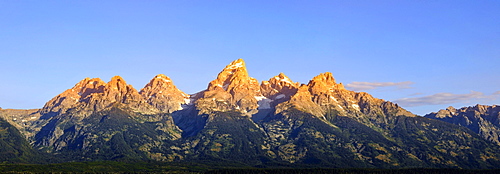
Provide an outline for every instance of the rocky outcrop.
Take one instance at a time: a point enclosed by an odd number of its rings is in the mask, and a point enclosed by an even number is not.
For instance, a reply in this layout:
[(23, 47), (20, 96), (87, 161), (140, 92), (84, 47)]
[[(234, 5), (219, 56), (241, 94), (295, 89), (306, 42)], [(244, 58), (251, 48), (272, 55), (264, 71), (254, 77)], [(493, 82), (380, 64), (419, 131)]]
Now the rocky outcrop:
[(298, 89), (300, 85), (298, 82), (294, 82), (287, 77), (287, 76), (282, 73), (280, 73), (280, 74), (276, 76), (271, 78), (267, 81), (262, 81), (261, 86), (260, 85), (261, 92), (264, 98), (263, 100), (268, 99), (266, 100), (272, 101), (270, 107), (273, 107), (280, 103), (290, 100), (291, 96), (292, 96), (297, 93)]
[(154, 114), (159, 112), (156, 109), (150, 106), (132, 85), (127, 84), (120, 76), (115, 76), (105, 85), (103, 93), (93, 93), (87, 100), (83, 100), (84, 102), (87, 101), (89, 102), (88, 106), (95, 107), (98, 108), (93, 110), (98, 111), (99, 110), (110, 106), (115, 103), (120, 103), (125, 104), (136, 112), (147, 114)]
[(325, 113), (317, 103), (315, 103), (311, 100), (313, 96), (311, 94), (309, 91), (309, 87), (307, 85), (303, 85), (298, 88), (298, 89), (296, 93), (286, 102), (277, 105), (275, 114), (278, 114), (284, 111), (291, 109), (292, 107), (304, 112), (313, 114), (314, 115), (323, 118)]
[(290, 100), (277, 107), (277, 113), (283, 110), (287, 110), (288, 107), (292, 106), (302, 111), (310, 113), (319, 117), (323, 117), (326, 115), (334, 115), (356, 117), (359, 119), (367, 119), (367, 117), (384, 117), (389, 115), (394, 116), (415, 116), (415, 115), (393, 103), (375, 98), (368, 94), (363, 92), (356, 92), (345, 89), (342, 83), (336, 83), (332, 73), (326, 72), (315, 77), (306, 85), (302, 85)]
[(72, 88), (67, 90), (53, 98), (44, 105), (40, 112), (43, 115), (51, 115), (51, 116), (64, 113), (69, 109), (73, 107), (78, 104), (81, 100), (86, 98), (90, 96), (91, 94), (96, 93), (100, 93), (104, 92), (104, 88), (106, 83), (99, 78), (85, 78), (79, 82)]
[(209, 113), (213, 111), (222, 111), (237, 110), (243, 113), (255, 113), (258, 107), (257, 97), (261, 96), (259, 84), (257, 80), (249, 76), (245, 66), (245, 63), (241, 58), (232, 62), (228, 65), (218, 74), (217, 79), (210, 82), (207, 89), (200, 93), (199, 97), (195, 103), (196, 107), (203, 113)]
[(496, 105), (491, 106), (483, 105), (477, 105), (469, 107), (465, 107), (457, 109), (451, 106), (445, 109), (425, 115), (424, 117), (435, 119), (466, 127), (477, 133), (482, 137), (488, 140), (496, 143), (500, 146), (500, 106)]
[(148, 104), (144, 98), (140, 95), (138, 91), (128, 84), (119, 76), (115, 76), (107, 84), (98, 78), (87, 78), (79, 82), (72, 88), (58, 95), (45, 104), (39, 113), (45, 117), (51, 117), (57, 115), (64, 114), (69, 111), (73, 112), (72, 115), (86, 116), (110, 107), (115, 103), (126, 104), (135, 111), (146, 114), (152, 114), (160, 112), (157, 109)]
[(180, 90), (175, 86), (170, 78), (162, 74), (161, 74), (154, 77), (139, 93), (145, 98), (148, 103), (158, 109), (162, 112), (167, 113), (171, 113), (175, 111), (183, 109), (183, 105), (190, 105), (190, 96)]

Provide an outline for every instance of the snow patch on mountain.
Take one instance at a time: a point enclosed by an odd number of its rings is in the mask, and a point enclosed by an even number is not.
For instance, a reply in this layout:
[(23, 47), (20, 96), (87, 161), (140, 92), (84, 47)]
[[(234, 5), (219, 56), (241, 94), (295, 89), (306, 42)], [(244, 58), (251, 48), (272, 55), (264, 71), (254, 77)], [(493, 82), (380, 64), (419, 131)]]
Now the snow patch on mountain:
[(270, 104), (273, 100), (267, 98), (263, 96), (255, 96), (255, 98), (258, 102), (258, 109), (271, 109), (271, 104)]
[(360, 110), (360, 108), (358, 104), (352, 104), (352, 107), (356, 109), (356, 110)]

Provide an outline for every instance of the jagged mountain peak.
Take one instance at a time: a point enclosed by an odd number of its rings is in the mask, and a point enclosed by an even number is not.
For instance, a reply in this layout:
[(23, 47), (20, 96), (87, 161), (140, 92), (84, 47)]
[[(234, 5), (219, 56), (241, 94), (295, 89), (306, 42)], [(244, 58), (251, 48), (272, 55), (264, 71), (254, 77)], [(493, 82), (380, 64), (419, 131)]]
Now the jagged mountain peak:
[(133, 92), (137, 92), (132, 86), (127, 84), (126, 82), (122, 77), (118, 76), (113, 76), (110, 81), (106, 84), (107, 89), (113, 91), (111, 90), (116, 90), (122, 92), (119, 94), (125, 93), (128, 91)]
[[(282, 72), (277, 75), (271, 78), (267, 81), (264, 82), (266, 82), (278, 84), (285, 84), (283, 83), (295, 85), (299, 83), (294, 83), (290, 78), (283, 73)], [(298, 84), (297, 87), (299, 86)]]
[(160, 74), (151, 79), (149, 83), (144, 86), (139, 93), (145, 98), (148, 103), (163, 112), (171, 113), (178, 110), (182, 109), (182, 105), (185, 105), (190, 103), (189, 95), (183, 92), (176, 87), (170, 78), (162, 74)]
[(203, 91), (200, 99), (197, 100), (197, 107), (202, 111), (216, 110), (220, 111), (233, 110), (239, 110), (245, 113), (257, 109), (258, 106), (256, 97), (262, 96), (258, 82), (255, 78), (249, 77), (243, 59), (239, 59), (232, 62), (228, 65), (218, 74), (217, 78), (209, 83), (207, 90)]
[(290, 83), (294, 83), (282, 72), (280, 72), (279, 75), (276, 76), (272, 79), (278, 80), (282, 82)]
[(322, 73), (312, 78), (307, 85), (309, 87), (309, 91), (313, 96), (313, 101), (318, 104), (323, 106), (330, 105), (338, 106), (338, 109), (343, 111), (347, 107), (354, 107), (354, 109), (358, 109), (357, 104), (358, 100), (355, 100), (355, 92), (346, 90), (341, 83), (337, 84), (331, 72), (325, 72), (327, 73)]
[(110, 81), (111, 82), (121, 82), (125, 83), (125, 81), (121, 76), (115, 75), (117, 76), (113, 76)]
[(106, 85), (105, 89), (104, 94), (110, 101), (110, 102), (114, 102), (116, 101), (124, 103), (134, 102), (136, 100), (140, 100), (139, 94), (137, 90), (131, 85), (126, 83), (126, 82), (122, 77), (118, 76), (115, 76), (111, 78), (111, 79)]
[(477, 105), (472, 106), (464, 107), (458, 109), (451, 106), (447, 107), (446, 109), (442, 109), (437, 112), (433, 112), (429, 114), (426, 115), (426, 117), (438, 118), (440, 119), (447, 118), (451, 118), (457, 116), (459, 116), (462, 112), (462, 114), (467, 113), (472, 113), (472, 115), (476, 114), (477, 115), (486, 114), (490, 114), (491, 110), (492, 111), (500, 110), (497, 105), (492, 105), (492, 106), (476, 104)]
[(463, 107), (459, 109), (456, 109), (451, 106), (445, 109), (442, 109), (437, 112), (433, 112), (424, 116), (425, 117), (439, 120), (462, 126), (466, 127), (477, 133), (484, 138), (488, 140), (496, 143), (500, 145), (500, 108), (498, 105), (494, 105), (490, 106), (478, 104), (474, 106)]
[(82, 80), (76, 84), (75, 85), (73, 88), (73, 89), (77, 88), (81, 88), (85, 87), (85, 86), (90, 84), (91, 85), (101, 85), (99, 84), (103, 85), (106, 83), (99, 78), (92, 78), (86, 77), (86, 78)]
[(308, 86), (310, 87), (311, 93), (315, 94), (316, 93), (322, 93), (325, 91), (332, 91), (335, 89), (342, 89), (344, 88), (342, 84), (337, 84), (332, 74), (333, 73), (327, 72), (326, 73), (322, 73), (316, 76), (309, 81)]
[(145, 86), (141, 91), (141, 93), (144, 89), (145, 88), (149, 86), (166, 86), (173, 85), (173, 83), (171, 79), (167, 76), (163, 74), (158, 74), (152, 79), (151, 79), (149, 83), (145, 85)]
[(401, 115), (412, 117), (414, 115), (395, 104), (384, 100), (375, 98), (367, 93), (350, 91), (345, 89), (341, 83), (337, 84), (332, 74), (328, 72), (326, 73), (322, 73), (310, 80), (308, 84), (300, 86), (295, 94), (291, 98), (290, 100), (278, 106), (276, 111), (287, 110), (287, 108), (292, 106), (298, 109), (312, 114), (321, 117), (326, 114), (333, 113), (340, 115), (349, 115), (354, 116), (358, 119), (362, 119), (364, 117), (372, 117), (377, 115), (392, 115), (396, 116)]
[(86, 77), (86, 78), (80, 81), (76, 84), (75, 84), (73, 88), (70, 89), (75, 89), (90, 88), (98, 86), (103, 86), (107, 83), (105, 82), (99, 78), (92, 78)]
[(83, 98), (92, 93), (97, 92), (102, 92), (106, 83), (99, 78), (89, 78), (87, 77), (79, 82), (72, 88), (62, 93), (63, 94), (72, 95), (69, 97), (75, 97), (73, 98), (80, 100), (78, 99)]
[(209, 83), (208, 90), (214, 90), (217, 88), (221, 88), (226, 91), (230, 90), (233, 87), (245, 84), (253, 83), (256, 79), (249, 77), (245, 64), (245, 63), (242, 58), (237, 60), (233, 61), (228, 65), (218, 74), (217, 78)]
[(447, 110), (451, 110), (449, 111), (454, 110), (455, 110), (457, 109), (452, 106), (450, 106), (445, 109)]
[(150, 106), (148, 106), (141, 95), (139, 95), (138, 91), (129, 84), (120, 76), (115, 76), (107, 83), (103, 82), (100, 78), (86, 78), (77, 83), (74, 87), (58, 95), (45, 104), (40, 113), (42, 114), (49, 114), (52, 116), (62, 114), (71, 109), (79, 115), (85, 116), (109, 107), (115, 102), (126, 104), (128, 105), (136, 111), (140, 111), (146, 113), (158, 112)]
[(283, 73), (280, 73), (280, 74), (271, 78), (267, 81), (262, 81), (261, 86), (261, 92), (263, 96), (270, 99), (279, 101), (280, 102), (285, 101), (290, 99), (290, 97), (296, 93), (300, 85), (299, 83), (295, 83)]
[(280, 84), (282, 86), (293, 86), (298, 87), (301, 85), (298, 83), (293, 82), (290, 78), (283, 73), (282, 72), (275, 76), (274, 77), (269, 79), (269, 81), (266, 81), (266, 82), (274, 84)]
[(453, 113), (451, 114), (455, 114), (457, 111), (457, 109), (451, 106), (450, 106), (446, 108), (447, 111)]
[(58, 113), (62, 113), (76, 104), (89, 95), (93, 93), (98, 93), (103, 92), (105, 87), (106, 83), (99, 78), (89, 78), (87, 77), (76, 84), (70, 89), (67, 90), (48, 101), (40, 111), (41, 114), (49, 114), (49, 113), (53, 115)]
[(152, 80), (152, 81), (155, 80), (161, 80), (167, 83), (171, 82), (171, 79), (167, 76), (163, 74), (159, 74), (155, 76)]
[(335, 83), (335, 78), (333, 76), (331, 72), (324, 72), (326, 73), (321, 73), (318, 75), (312, 78), (312, 80), (308, 83), (321, 82), (322, 82), (330, 84), (335, 84), (336, 82)]
[(245, 65), (245, 64), (244, 60), (240, 58), (240, 59), (235, 60), (233, 61), (228, 65), (223, 69), (225, 70), (232, 70), (242, 68), (246, 68)]
[(456, 108), (455, 108), (451, 106), (447, 107), (446, 109), (442, 109), (437, 112), (432, 112), (431, 114), (435, 115), (436, 118), (450, 118), (454, 116), (458, 113)]
[(486, 105), (484, 105), (476, 104), (475, 106), (471, 107), (469, 107), (470, 109), (475, 110), (481, 113), (485, 113), (489, 111), (487, 110), (493, 109), (497, 107), (497, 105), (490, 106)]

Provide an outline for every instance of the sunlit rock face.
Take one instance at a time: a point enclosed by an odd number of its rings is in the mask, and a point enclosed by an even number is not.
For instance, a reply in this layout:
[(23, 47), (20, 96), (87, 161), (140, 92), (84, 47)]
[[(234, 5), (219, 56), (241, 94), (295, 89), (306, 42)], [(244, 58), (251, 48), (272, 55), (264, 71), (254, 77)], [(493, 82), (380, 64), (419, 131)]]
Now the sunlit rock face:
[(356, 92), (345, 89), (342, 83), (337, 83), (331, 73), (327, 72), (328, 73), (322, 73), (315, 77), (306, 85), (302, 85), (295, 94), (291, 97), (289, 101), (277, 106), (276, 112), (278, 113), (283, 110), (287, 110), (288, 108), (293, 106), (300, 110), (307, 112), (320, 117), (333, 113), (337, 115), (356, 117), (363, 119), (367, 117), (376, 117), (380, 116), (384, 117), (388, 115), (415, 116), (415, 115), (393, 103), (375, 98), (368, 94), (363, 92)]
[(228, 65), (218, 74), (217, 79), (210, 82), (207, 89), (201, 93), (196, 102), (196, 107), (203, 113), (208, 113), (212, 111), (220, 111), (237, 110), (243, 113), (249, 113), (256, 112), (258, 106), (257, 99), (261, 96), (259, 84), (257, 80), (249, 76), (246, 68), (245, 63), (241, 58), (232, 62)]
[(262, 81), (260, 88), (263, 96), (264, 97), (266, 97), (261, 100), (263, 102), (259, 102), (262, 103), (266, 102), (266, 100), (270, 103), (269, 107), (273, 107), (278, 104), (283, 102), (286, 101), (290, 100), (291, 96), (295, 94), (298, 90), (300, 84), (296, 82), (294, 82), (290, 79), (285, 75), (286, 74), (281, 73), (280, 74), (271, 78), (267, 81)]
[(45, 104), (41, 111), (41, 114), (56, 114), (65, 113), (68, 109), (73, 107), (80, 103), (84, 100), (88, 100), (93, 93), (104, 93), (104, 88), (107, 84), (99, 78), (85, 78), (79, 82), (72, 88), (67, 90), (53, 98)]
[(71, 110), (76, 115), (85, 116), (95, 112), (100, 111), (109, 107), (115, 103), (125, 104), (135, 111), (138, 112), (150, 114), (154, 113), (158, 113), (158, 109), (151, 106), (146, 101), (132, 85), (127, 84), (123, 78), (119, 76), (115, 76), (107, 83), (103, 82), (100, 78), (92, 78), (94, 79), (87, 78), (79, 82), (72, 88), (58, 95), (45, 104), (40, 113), (43, 115), (47, 114), (52, 116), (54, 115), (63, 114)]
[(162, 112), (167, 113), (171, 113), (175, 111), (183, 109), (182, 106), (190, 104), (190, 96), (177, 88), (174, 84), (170, 78), (162, 74), (161, 74), (154, 77), (139, 93), (142, 97), (146, 99), (147, 103), (153, 106)]

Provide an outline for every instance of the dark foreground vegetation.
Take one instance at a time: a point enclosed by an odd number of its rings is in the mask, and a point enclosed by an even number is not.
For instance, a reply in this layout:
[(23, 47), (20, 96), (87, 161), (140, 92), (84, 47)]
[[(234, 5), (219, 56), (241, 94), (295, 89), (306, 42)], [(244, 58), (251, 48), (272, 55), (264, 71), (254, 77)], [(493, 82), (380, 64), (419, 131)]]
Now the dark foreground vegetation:
[(237, 173), (242, 174), (265, 173), (281, 174), (308, 173), (318, 174), (329, 173), (349, 174), (352, 173), (381, 174), (383, 173), (396, 174), (402, 173), (407, 174), (424, 174), (453, 173), (469, 174), (476, 173), (490, 173), (495, 174), (500, 173), (500, 169), (492, 170), (480, 170), (458, 169), (372, 169), (345, 169), (323, 168), (255, 168), (243, 167), (239, 168), (218, 166), (209, 166), (201, 164), (186, 164), (164, 163), (154, 162), (150, 163), (146, 162), (138, 162), (132, 163), (109, 161), (101, 161), (99, 162), (76, 162), (52, 164), (0, 164), (0, 172), (3, 173), (202, 173), (225, 174), (230, 174)]

